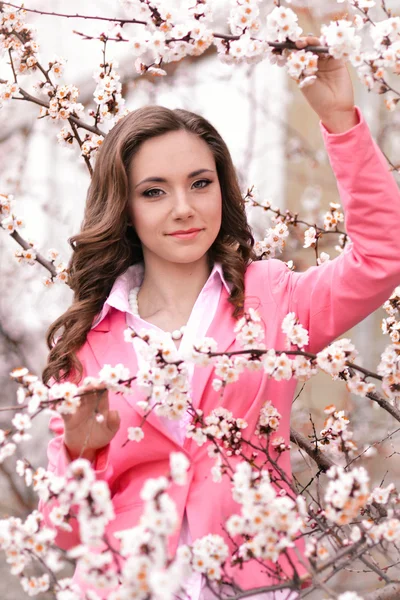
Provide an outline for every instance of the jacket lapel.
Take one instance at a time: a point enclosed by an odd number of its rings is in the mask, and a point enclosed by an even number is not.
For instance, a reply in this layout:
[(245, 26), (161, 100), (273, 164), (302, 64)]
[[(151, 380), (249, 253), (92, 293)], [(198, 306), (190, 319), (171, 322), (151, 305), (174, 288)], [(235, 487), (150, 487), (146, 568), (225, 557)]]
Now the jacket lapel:
[[(136, 353), (131, 343), (125, 342), (123, 332), (127, 327), (125, 313), (112, 308), (102, 322), (89, 332), (87, 337), (87, 341), (92, 350), (98, 364), (99, 371), (105, 363), (114, 366), (120, 363), (129, 368), (131, 376), (135, 375), (137, 371), (137, 362)], [(177, 444), (177, 440), (165, 426), (160, 418), (156, 415), (154, 411), (151, 411), (146, 418), (146, 422), (151, 425), (175, 444)], [(137, 401), (145, 399), (145, 394), (136, 388), (135, 381), (131, 384), (135, 392), (132, 394), (119, 393), (137, 412), (142, 418), (144, 415), (144, 410), (137, 406)]]
[[(217, 352), (226, 352), (230, 346), (234, 343), (236, 336), (234, 329), (236, 322), (232, 315), (233, 309), (233, 305), (228, 302), (229, 295), (224, 285), (222, 286), (220, 298), (216, 313), (209, 327), (208, 331), (204, 333), (205, 336), (213, 338), (217, 343)], [(213, 363), (205, 367), (195, 366), (192, 382), (192, 396), (193, 403), (196, 408), (200, 406), (204, 391), (208, 381), (214, 369)]]

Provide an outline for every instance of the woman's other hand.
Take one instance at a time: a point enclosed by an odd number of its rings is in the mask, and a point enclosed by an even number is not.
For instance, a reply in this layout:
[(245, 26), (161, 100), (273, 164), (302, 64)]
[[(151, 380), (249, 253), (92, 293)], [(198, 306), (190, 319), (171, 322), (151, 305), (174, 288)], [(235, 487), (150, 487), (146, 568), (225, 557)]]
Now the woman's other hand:
[[(341, 133), (351, 128), (357, 124), (358, 120), (354, 104), (354, 91), (352, 81), (345, 61), (341, 59), (336, 59), (328, 54), (319, 53), (317, 78), (311, 85), (303, 87), (301, 91), (312, 108), (316, 112), (327, 129), (332, 133)], [(304, 49), (308, 46), (321, 46), (319, 37), (305, 36), (296, 41), (296, 46), (300, 49)]]
[[(120, 416), (117, 410), (110, 411), (109, 408), (108, 390), (100, 390), (92, 384), (85, 387), (85, 392), (81, 397), (81, 403), (77, 410), (74, 414), (62, 414), (64, 425), (64, 443), (67, 448), (72, 461), (79, 457), (86, 458), (91, 461), (96, 457), (96, 451), (107, 445), (112, 439), (118, 431), (120, 424)], [(96, 419), (101, 414), (100, 421)]]

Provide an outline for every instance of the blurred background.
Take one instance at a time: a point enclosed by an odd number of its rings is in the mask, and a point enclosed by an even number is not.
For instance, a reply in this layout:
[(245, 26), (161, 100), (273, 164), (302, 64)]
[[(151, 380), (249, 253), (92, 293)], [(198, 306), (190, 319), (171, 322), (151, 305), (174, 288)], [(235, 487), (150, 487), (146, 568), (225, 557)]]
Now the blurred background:
[[(131, 110), (147, 104), (159, 104), (172, 108), (185, 108), (202, 114), (215, 126), (227, 142), (237, 169), (243, 192), (255, 184), (260, 199), (270, 200), (273, 206), (297, 212), (308, 222), (322, 224), (321, 218), (332, 202), (340, 202), (335, 180), (325, 153), (317, 117), (307, 105), (295, 83), (287, 77), (285, 70), (264, 61), (254, 65), (229, 66), (219, 62), (214, 46), (201, 56), (166, 65), (168, 76), (163, 78), (137, 75), (126, 44), (109, 42), (106, 58), (117, 58), (127, 107)], [(66, 263), (71, 255), (67, 239), (79, 231), (89, 180), (88, 171), (76, 148), (70, 149), (59, 146), (56, 136), (63, 123), (38, 118), (38, 106), (22, 101), (12, 101), (0, 109), (0, 194), (15, 194), (15, 213), (27, 223), (21, 233), (25, 238), (34, 240), (43, 253), (57, 247)], [(0, 407), (16, 403), (16, 385), (10, 380), (9, 373), (14, 367), (25, 366), (40, 376), (46, 360), (45, 334), (48, 327), (70, 304), (72, 296), (68, 286), (60, 283), (47, 290), (41, 281), (47, 272), (40, 265), (22, 266), (13, 258), (18, 246), (5, 232), (0, 232)], [(321, 374), (298, 387), (299, 395), (293, 406), (292, 426), (306, 435), (312, 432), (312, 421), (318, 431), (323, 427), (325, 406), (332, 403), (350, 413), (355, 441), (360, 451), (396, 429), (394, 420), (370, 401), (348, 394), (344, 383), (332, 382), (327, 375)], [(69, 59), (61, 82), (75, 84), (80, 90), (79, 100), (87, 109), (94, 108), (93, 94), (96, 84), (92, 78), (102, 59), (102, 44), (98, 41), (85, 41), (72, 30), (88, 33), (99, 32), (99, 25), (88, 21), (30, 14), (27, 21), (37, 26), (41, 60), (48, 61), (55, 55)], [(22, 445), (16, 456), (0, 464), (0, 517), (14, 515), (23, 518), (37, 506), (37, 498), (26, 489), (15, 470), (15, 462), (24, 452), (35, 466), (47, 466), (48, 416), (42, 415), (35, 423), (34, 439)], [(394, 165), (400, 163), (400, 111), (387, 111), (382, 97), (366, 91), (353, 70), (356, 100), (381, 148)], [(363, 366), (375, 372), (382, 351), (390, 340), (381, 334), (380, 325), (385, 311), (378, 310), (347, 334), (361, 353)], [(398, 434), (366, 453), (362, 462), (369, 471), (373, 486), (399, 481)], [(104, 0), (30, 0), (25, 6), (49, 11), (123, 17), (127, 14), (118, 2)], [(319, 34), (321, 23), (344, 14), (345, 5), (325, 0), (291, 1), (291, 7), (298, 12), (304, 32)], [(302, 249), (305, 226), (291, 233), (282, 260), (293, 260), (299, 272), (316, 263), (314, 249)], [(4, 600), (19, 600), (25, 597), (17, 578), (12, 577), (2, 555), (0, 561), (0, 597)], [(314, 467), (309, 459), (292, 445), (293, 474), (301, 481), (307, 481)], [(360, 592), (370, 589), (369, 577), (354, 579), (354, 572), (342, 571), (334, 584), (338, 592), (357, 585)], [(261, 239), (270, 223), (269, 213), (254, 207), (248, 214), (256, 237)], [(214, 31), (229, 33), (226, 20), (230, 6), (228, 0), (217, 0)], [(325, 236), (320, 249), (335, 257), (336, 236)], [(2, 412), (0, 427), (6, 428), (11, 419), (10, 413)], [(395, 0), (386, 4), (400, 16), (400, 1)], [(0, 77), (9, 78), (8, 66), (4, 60), (0, 67)], [(21, 80), (25, 89), (39, 78), (35, 75)], [(266, 15), (273, 7), (271, 0), (261, 4)]]

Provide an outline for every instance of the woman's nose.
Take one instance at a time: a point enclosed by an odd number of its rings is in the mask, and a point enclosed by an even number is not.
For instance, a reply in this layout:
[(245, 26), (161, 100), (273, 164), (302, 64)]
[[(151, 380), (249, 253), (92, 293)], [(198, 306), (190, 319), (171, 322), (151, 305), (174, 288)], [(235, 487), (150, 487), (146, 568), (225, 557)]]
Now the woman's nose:
[(186, 218), (194, 213), (194, 209), (185, 193), (175, 195), (173, 202), (172, 213), (175, 218)]

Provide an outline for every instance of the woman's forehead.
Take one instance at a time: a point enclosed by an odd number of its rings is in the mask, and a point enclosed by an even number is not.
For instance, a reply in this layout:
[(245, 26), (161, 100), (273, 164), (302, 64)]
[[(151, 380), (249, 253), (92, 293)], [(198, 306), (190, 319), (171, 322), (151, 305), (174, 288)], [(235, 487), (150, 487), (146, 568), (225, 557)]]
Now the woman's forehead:
[(215, 170), (215, 161), (211, 150), (205, 141), (194, 134), (184, 131), (173, 131), (147, 140), (143, 143), (131, 161), (130, 170), (132, 177), (136, 183), (148, 177), (155, 177), (166, 178), (173, 175), (185, 177), (200, 168), (205, 169)]

